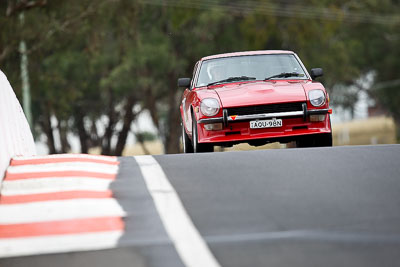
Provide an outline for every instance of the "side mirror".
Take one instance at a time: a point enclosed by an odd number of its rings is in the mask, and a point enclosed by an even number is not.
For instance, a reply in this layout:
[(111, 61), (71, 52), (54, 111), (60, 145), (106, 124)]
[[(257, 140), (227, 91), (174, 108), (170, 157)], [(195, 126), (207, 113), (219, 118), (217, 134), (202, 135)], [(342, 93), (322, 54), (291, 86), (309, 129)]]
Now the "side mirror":
[(318, 77), (323, 76), (323, 69), (321, 68), (313, 68), (310, 73), (311, 77), (313, 80)]
[(191, 80), (191, 78), (179, 78), (178, 81), (178, 87), (182, 87), (186, 88), (190, 86)]

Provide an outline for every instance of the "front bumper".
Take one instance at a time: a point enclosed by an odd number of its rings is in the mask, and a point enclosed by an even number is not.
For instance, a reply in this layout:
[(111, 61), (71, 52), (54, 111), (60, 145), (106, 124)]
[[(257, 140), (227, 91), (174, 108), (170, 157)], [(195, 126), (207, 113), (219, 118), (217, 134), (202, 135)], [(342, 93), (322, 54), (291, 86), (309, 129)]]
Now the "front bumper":
[(240, 121), (244, 121), (262, 119), (275, 118), (279, 118), (294, 117), (301, 116), (305, 121), (309, 115), (321, 115), (331, 113), (331, 109), (315, 109), (309, 110), (304, 102), (302, 106), (303, 110), (301, 111), (282, 112), (276, 113), (254, 114), (250, 115), (246, 115), (228, 116), (228, 113), (226, 109), (223, 110), (223, 116), (221, 117), (208, 118), (199, 120), (198, 123), (216, 123), (223, 122), (225, 127), (228, 126), (228, 122)]
[[(223, 143), (233, 143), (248, 142), (254, 140), (266, 139), (265, 142), (281, 139), (284, 141), (289, 141), (296, 138), (297, 136), (322, 133), (331, 133), (331, 127), (329, 117), (327, 114), (331, 113), (331, 109), (307, 109), (307, 106), (304, 102), (303, 110), (299, 111), (272, 113), (246, 115), (228, 116), (225, 108), (223, 111), (223, 116), (219, 117), (202, 119), (198, 121), (198, 134), (200, 143), (214, 143), (223, 145)], [(271, 118), (282, 119), (283, 127), (275, 128), (250, 129), (250, 120), (267, 119)], [(223, 129), (218, 131), (211, 131), (205, 130), (204, 125), (209, 123), (223, 123), (224, 125)], [(310, 115), (323, 115), (327, 115), (323, 121), (319, 122), (312, 122), (308, 119)]]

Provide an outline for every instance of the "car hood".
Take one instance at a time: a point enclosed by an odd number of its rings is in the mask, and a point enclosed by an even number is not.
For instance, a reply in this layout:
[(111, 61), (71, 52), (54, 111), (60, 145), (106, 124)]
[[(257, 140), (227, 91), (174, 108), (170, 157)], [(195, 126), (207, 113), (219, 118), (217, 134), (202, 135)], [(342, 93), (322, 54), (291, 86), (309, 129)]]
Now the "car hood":
[(220, 87), (214, 88), (215, 91), (219, 96), (223, 107), (232, 107), (254, 105), (271, 104), (275, 103), (288, 102), (306, 101), (306, 95), (303, 86), (307, 81), (270, 81), (261, 81), (258, 82), (227, 84)]

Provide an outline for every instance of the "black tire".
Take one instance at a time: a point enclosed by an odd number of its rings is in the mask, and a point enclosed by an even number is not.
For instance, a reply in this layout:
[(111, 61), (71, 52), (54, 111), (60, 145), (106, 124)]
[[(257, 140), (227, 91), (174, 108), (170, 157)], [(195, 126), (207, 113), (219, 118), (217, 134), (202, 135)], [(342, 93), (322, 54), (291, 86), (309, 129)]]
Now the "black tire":
[(332, 133), (329, 133), (325, 134), (319, 134), (315, 135), (307, 136), (302, 137), (296, 141), (296, 147), (331, 147), (332, 145)]
[(193, 113), (192, 116), (192, 142), (193, 152), (196, 153), (209, 152), (213, 152), (214, 150), (214, 146), (210, 144), (204, 143), (198, 143), (197, 123), (197, 122), (195, 117)]
[(183, 122), (181, 123), (182, 127), (182, 139), (183, 149), (183, 153), (193, 153), (193, 148), (192, 143), (187, 134), (184, 127)]
[(328, 133), (330, 134), (322, 134), (317, 141), (317, 146), (324, 147), (332, 147), (333, 144), (332, 133)]

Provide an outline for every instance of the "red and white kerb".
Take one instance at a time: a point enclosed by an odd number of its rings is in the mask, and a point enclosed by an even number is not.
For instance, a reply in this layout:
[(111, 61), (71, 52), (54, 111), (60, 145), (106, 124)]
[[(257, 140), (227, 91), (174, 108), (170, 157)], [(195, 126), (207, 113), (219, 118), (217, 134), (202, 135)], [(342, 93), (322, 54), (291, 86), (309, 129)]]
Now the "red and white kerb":
[(114, 198), (110, 189), (110, 184), (116, 179), (119, 163), (116, 157), (74, 154), (65, 154), (39, 157), (15, 157), (8, 168), (2, 184), (0, 199), (0, 257), (8, 257), (25, 255), (103, 249), (115, 247), (124, 229), (123, 219), (125, 212)]

